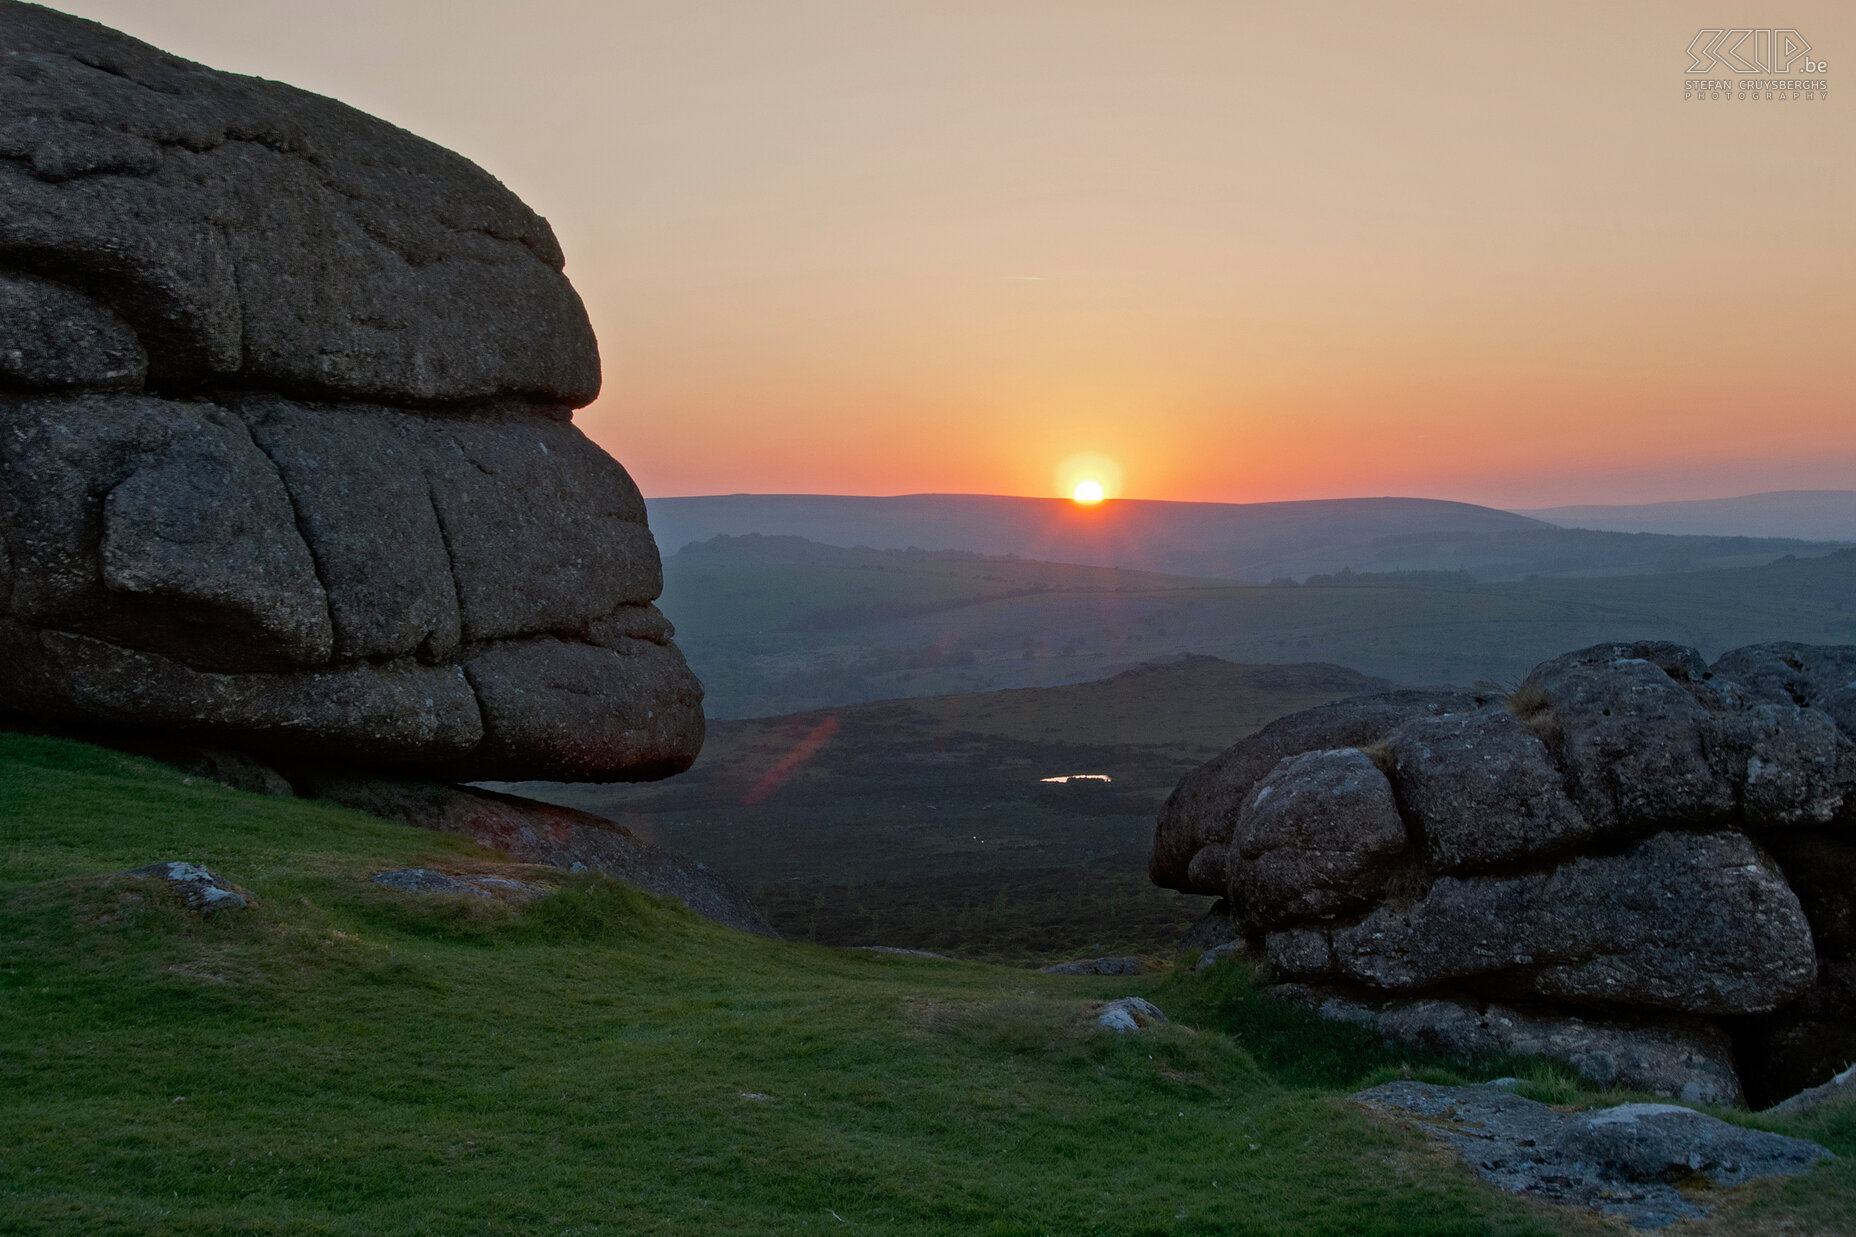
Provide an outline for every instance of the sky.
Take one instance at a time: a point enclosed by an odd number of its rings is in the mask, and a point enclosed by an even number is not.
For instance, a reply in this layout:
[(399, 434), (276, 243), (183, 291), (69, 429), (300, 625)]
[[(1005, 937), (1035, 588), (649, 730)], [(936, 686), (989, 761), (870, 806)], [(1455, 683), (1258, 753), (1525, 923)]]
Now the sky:
[[(1233, 0), (230, 0), (68, 0), (60, 5), (202, 62), (327, 93), (464, 153), (550, 218), (601, 342), (605, 390), (576, 422), (625, 464), (648, 496), (738, 492), (1051, 494), (1098, 473), (1112, 496), (1230, 502), (1399, 494), (1519, 507), (1699, 498), (1777, 489), (1856, 486), (1856, 4), (1793, 0), (1693, 3), (1238, 3)], [(1728, 25), (1796, 31), (1832, 90), (1812, 100), (1683, 99), (1697, 33)], [(1719, 63), (1707, 79), (1767, 77)]]

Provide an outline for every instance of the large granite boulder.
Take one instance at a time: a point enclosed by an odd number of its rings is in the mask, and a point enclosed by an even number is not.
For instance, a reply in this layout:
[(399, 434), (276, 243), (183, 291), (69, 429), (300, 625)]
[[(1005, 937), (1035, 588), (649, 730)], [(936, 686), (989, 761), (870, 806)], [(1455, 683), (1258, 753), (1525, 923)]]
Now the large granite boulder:
[(1607, 644), (1565, 655), (1536, 668), (1523, 682), (1516, 698), (1528, 720), (1556, 743), (1571, 796), (1588, 819), (1601, 828), (1641, 830), (1672, 824), (1701, 825), (1728, 819), (1734, 806), (1733, 786), (1709, 763), (1706, 745), (1712, 714), (1686, 685), (1700, 679), (1706, 668), (1695, 651), (1661, 644)]
[(1182, 779), (1160, 812), (1150, 863), (1150, 875), (1155, 884), (1189, 893), (1223, 896), (1226, 891), (1226, 854), (1241, 806), (1257, 782), (1286, 758), (1307, 752), (1376, 744), (1409, 719), (1476, 709), (1492, 698), (1466, 693), (1404, 690), (1360, 696), (1313, 708), (1276, 720)]
[(213, 71), (93, 23), (11, 0), (0, 8), (0, 251), (17, 274), (40, 275), (56, 286), (24, 299), (41, 308), (8, 326), (19, 334), (73, 315), (89, 323), (74, 349), (59, 343), (13, 363), (31, 384), (56, 390), (77, 353), (88, 388), (135, 389), (134, 343), (139, 339), (150, 377), (164, 390), (221, 381), (308, 396), (419, 404), (516, 395), (577, 407), (598, 392), (599, 362), (585, 311), (562, 273), (563, 255), (549, 227), (501, 184), (461, 156), (335, 101), (274, 82)]
[[(1736, 1075), (1757, 1103), (1825, 1081), (1856, 1048), (1856, 719), (1833, 711), (1856, 686), (1856, 650), (1775, 644), (1732, 651), (1710, 666), (1694, 650), (1659, 641), (1599, 645), (1543, 663), (1502, 704), (1369, 697), (1283, 719), (1185, 778), (1160, 817), (1153, 866), (1156, 882), (1226, 895), (1236, 929), (1281, 982), (1317, 986), (1323, 1010), (1365, 1010), (1388, 1039), (1467, 1052), (1538, 1042), (1568, 1061), (1584, 1033), (1511, 1033), (1513, 1026), (1587, 1027), (1602, 1019), (1611, 1058), (1674, 1061), (1670, 1069), (1630, 1068), (1636, 1085), (1667, 1089), (1694, 1065), (1668, 1056), (1670, 1018), (1681, 1019), (1694, 1061), (1718, 1061), (1730, 1040), (1736, 1059), (1694, 1085), (1726, 1097)], [(1305, 752), (1287, 737), (1358, 735)], [(1644, 1034), (1637, 1048), (1612, 1042), (1635, 1024)], [(1179, 855), (1198, 842), (1182, 881)]]
[(320, 757), (453, 778), (623, 779), (662, 776), (688, 766), (702, 741), (701, 692), (654, 606), (662, 573), (639, 493), (625, 471), (570, 423), (600, 385), (596, 345), (549, 226), (486, 172), (453, 153), (339, 103), (285, 85), (208, 70), (76, 17), (0, 0), (0, 713), (130, 732), (151, 729), (301, 759)]
[(1815, 708), (1831, 718), (1846, 736), (1856, 738), (1856, 646), (1810, 646), (1789, 641), (1743, 647), (1725, 654), (1711, 667), (1714, 673), (1741, 683), (1758, 699), (1768, 703)]
[(1324, 918), (1369, 903), (1393, 872), (1392, 861), (1406, 850), (1409, 842), (1387, 778), (1359, 749), (1347, 748), (1306, 753), (1287, 758), (1256, 784), (1239, 815), (1229, 848), (1233, 858), (1230, 902), (1240, 923), (1259, 929), (1308, 918)]
[(1424, 822), (1423, 845), (1431, 861), (1444, 872), (1481, 870), (1565, 849), (1591, 835), (1594, 828), (1573, 805), (1543, 741), (1504, 709), (1419, 718), (1402, 726), (1387, 739), (1398, 797), (1414, 817)]
[(1803, 911), (1778, 870), (1746, 836), (1731, 831), (1703, 834), (1663, 832), (1617, 856), (1577, 858), (1549, 871), (1510, 877), (1441, 877), (1410, 906), (1380, 906), (1359, 921), (1331, 932), (1335, 972), (1386, 992), (1418, 991), (1456, 983), (1591, 1006), (1646, 1006), (1703, 1014), (1744, 1014), (1771, 1011), (1807, 991), (1815, 977), (1813, 942)]

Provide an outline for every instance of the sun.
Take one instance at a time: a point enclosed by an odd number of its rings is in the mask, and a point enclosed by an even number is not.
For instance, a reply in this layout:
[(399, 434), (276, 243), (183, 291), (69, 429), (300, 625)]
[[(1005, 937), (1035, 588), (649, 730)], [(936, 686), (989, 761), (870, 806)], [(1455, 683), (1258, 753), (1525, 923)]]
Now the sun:
[(1092, 506), (1121, 497), (1124, 479), (1124, 470), (1118, 461), (1104, 453), (1086, 452), (1072, 455), (1062, 460), (1055, 468), (1052, 479), (1054, 483), (1053, 494), (1068, 499), (1081, 506)]

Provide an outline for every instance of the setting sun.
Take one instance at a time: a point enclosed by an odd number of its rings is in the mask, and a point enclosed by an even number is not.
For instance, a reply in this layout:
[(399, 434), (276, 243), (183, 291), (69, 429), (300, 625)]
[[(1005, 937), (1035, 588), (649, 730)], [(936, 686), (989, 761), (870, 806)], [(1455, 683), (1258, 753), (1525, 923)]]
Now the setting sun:
[(1108, 499), (1121, 497), (1124, 478), (1122, 466), (1108, 455), (1093, 452), (1071, 455), (1059, 463), (1054, 472), (1054, 493), (1071, 499), (1079, 505), (1094, 505)]

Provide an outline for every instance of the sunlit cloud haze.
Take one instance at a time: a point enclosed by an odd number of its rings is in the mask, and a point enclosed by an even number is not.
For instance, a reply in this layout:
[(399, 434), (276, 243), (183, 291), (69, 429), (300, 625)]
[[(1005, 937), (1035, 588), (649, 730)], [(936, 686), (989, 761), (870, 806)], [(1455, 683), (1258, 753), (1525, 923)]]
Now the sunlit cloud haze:
[[(89, 0), (61, 5), (207, 63), (327, 92), (456, 149), (490, 169), (554, 223), (603, 345), (606, 392), (577, 419), (655, 495), (727, 492), (1058, 492), (1064, 460), (1092, 454), (1115, 462), (1122, 496), (1230, 501), (1402, 493), (1520, 506), (1856, 486), (1856, 112), (1856, 6), (1832, 3), (1429, 5), (989, 0), (502, 3), (483, 0)], [(1684, 101), (1686, 50), (1702, 25), (1796, 28), (1829, 63), (1827, 101)]]

